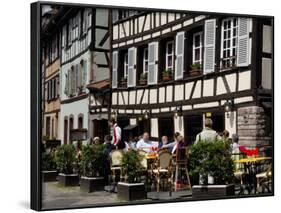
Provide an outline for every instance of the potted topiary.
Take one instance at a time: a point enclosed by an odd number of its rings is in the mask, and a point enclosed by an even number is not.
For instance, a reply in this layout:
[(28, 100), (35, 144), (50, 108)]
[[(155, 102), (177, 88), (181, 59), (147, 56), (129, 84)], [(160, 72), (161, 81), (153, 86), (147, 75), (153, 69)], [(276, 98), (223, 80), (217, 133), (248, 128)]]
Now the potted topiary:
[(48, 182), (57, 181), (57, 171), (55, 159), (55, 153), (52, 151), (47, 151), (43, 153), (42, 154), (42, 168), (41, 166), (42, 172), (41, 171), (42, 177), (42, 181), (44, 182)]
[(123, 176), (124, 178), (125, 176), (125, 181), (123, 182), (118, 182), (117, 190), (118, 192), (118, 198), (129, 201), (134, 200), (141, 200), (146, 198), (145, 186), (144, 183), (140, 182), (141, 171), (143, 167), (141, 163), (143, 156), (139, 154), (140, 153), (136, 150), (132, 149), (123, 154), (121, 165)]
[(126, 88), (127, 86), (127, 76), (125, 76), (121, 78), (121, 87)]
[(147, 73), (141, 73), (139, 81), (139, 85), (141, 85), (142, 86), (147, 84)]
[(56, 154), (56, 162), (58, 170), (59, 170), (58, 183), (63, 186), (77, 186), (79, 183), (79, 178), (78, 174), (74, 173), (74, 165), (76, 161), (76, 152), (75, 148), (73, 144), (66, 144), (59, 147), (58, 148)]
[(104, 163), (105, 162), (107, 157), (106, 154), (105, 149), (105, 145), (101, 144), (103, 145), (86, 145), (82, 147), (82, 149), (80, 159), (80, 170), (82, 175), (80, 181), (80, 189), (84, 191), (90, 192), (103, 190), (105, 183), (103, 175)]
[(173, 71), (171, 69), (168, 69), (164, 70), (162, 74), (163, 76), (163, 81), (171, 81), (172, 79), (172, 75)]
[(190, 168), (190, 175), (192, 176), (192, 180), (201, 180), (196, 182), (198, 183), (193, 183), (192, 192), (193, 192), (192, 196), (195, 198), (216, 197), (229, 196), (234, 195), (234, 186), (233, 182), (234, 174), (234, 166), (233, 161), (231, 157), (231, 150), (229, 141), (217, 140), (212, 141), (208, 140), (203, 140), (205, 141), (200, 141), (192, 146), (190, 150), (189, 158)]
[(197, 76), (202, 74), (202, 67), (200, 63), (195, 63), (191, 65), (191, 69), (189, 73), (190, 76)]

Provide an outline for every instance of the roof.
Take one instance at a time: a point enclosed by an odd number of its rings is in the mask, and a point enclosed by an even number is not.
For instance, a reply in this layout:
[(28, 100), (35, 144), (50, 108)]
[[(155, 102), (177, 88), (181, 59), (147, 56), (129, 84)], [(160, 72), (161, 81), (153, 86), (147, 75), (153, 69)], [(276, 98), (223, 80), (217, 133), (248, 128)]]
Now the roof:
[(110, 84), (109, 80), (102, 80), (104, 81), (95, 82), (88, 84), (87, 87), (89, 90), (97, 91), (104, 90), (110, 88)]

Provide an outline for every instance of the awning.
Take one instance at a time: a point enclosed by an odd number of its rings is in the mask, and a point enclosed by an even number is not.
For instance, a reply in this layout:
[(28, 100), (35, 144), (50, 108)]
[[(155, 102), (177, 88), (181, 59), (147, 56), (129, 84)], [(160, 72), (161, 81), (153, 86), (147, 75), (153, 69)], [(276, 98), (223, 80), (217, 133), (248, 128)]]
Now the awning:
[(127, 126), (122, 129), (124, 130), (128, 130), (128, 131), (132, 130), (138, 126), (139, 125), (133, 124), (135, 125), (127, 125)]
[(87, 84), (87, 88), (91, 91), (102, 91), (110, 88), (110, 84), (109, 80), (104, 80), (102, 81), (91, 83), (88, 85)]

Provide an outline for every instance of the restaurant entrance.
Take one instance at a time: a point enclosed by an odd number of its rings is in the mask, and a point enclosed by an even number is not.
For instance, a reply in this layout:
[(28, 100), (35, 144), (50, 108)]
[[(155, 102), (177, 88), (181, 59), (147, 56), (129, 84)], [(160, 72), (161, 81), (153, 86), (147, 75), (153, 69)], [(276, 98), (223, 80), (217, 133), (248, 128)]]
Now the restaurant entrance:
[(161, 138), (161, 137), (165, 135), (167, 136), (169, 141), (174, 141), (173, 137), (174, 133), (174, 121), (173, 117), (162, 117), (158, 119), (159, 138), (160, 140)]
[(108, 125), (108, 121), (105, 119), (98, 120), (96, 119), (94, 120), (93, 121), (93, 137), (97, 137), (96, 136), (100, 137), (101, 141), (104, 141), (104, 137), (109, 134), (108, 127), (109, 129)]
[(202, 131), (203, 127), (203, 117), (200, 113), (200, 115), (192, 115), (184, 116), (184, 125), (185, 137), (185, 141), (190, 145), (194, 143), (196, 138), (196, 135)]

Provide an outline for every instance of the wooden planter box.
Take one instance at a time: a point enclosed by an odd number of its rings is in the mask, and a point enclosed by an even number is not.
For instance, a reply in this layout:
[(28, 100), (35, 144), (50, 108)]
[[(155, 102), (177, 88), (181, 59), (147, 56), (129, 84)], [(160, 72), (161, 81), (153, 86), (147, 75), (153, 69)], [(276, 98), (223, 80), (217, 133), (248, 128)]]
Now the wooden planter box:
[(49, 139), (51, 140), (46, 140), (46, 148), (56, 148), (56, 147), (61, 145), (61, 140), (53, 140)]
[(71, 186), (78, 186), (79, 182), (79, 178), (78, 174), (66, 174), (60, 173), (58, 176), (58, 184), (64, 186), (64, 187)]
[(190, 70), (189, 75), (192, 76), (197, 76), (202, 75), (202, 70), (200, 69), (193, 69), (195, 70)]
[(233, 196), (235, 191), (234, 190), (234, 184), (230, 184), (228, 185), (194, 185), (192, 188), (192, 197), (195, 198), (213, 198), (220, 197)]
[(165, 81), (171, 81), (172, 80), (172, 76), (163, 76), (163, 81), (167, 82)]
[(139, 80), (139, 85), (143, 86), (146, 85), (147, 85), (147, 80)]
[(89, 193), (96, 191), (103, 191), (104, 189), (105, 182), (103, 177), (81, 177), (80, 182), (80, 189)]
[(52, 182), (57, 181), (57, 174), (58, 174), (56, 170), (52, 170), (50, 171), (42, 171), (41, 173), (42, 177), (42, 181), (45, 182)]
[(146, 194), (145, 187), (144, 183), (129, 183), (119, 182), (117, 188), (117, 194), (118, 198), (124, 200), (128, 201), (137, 200), (141, 200), (146, 199)]

